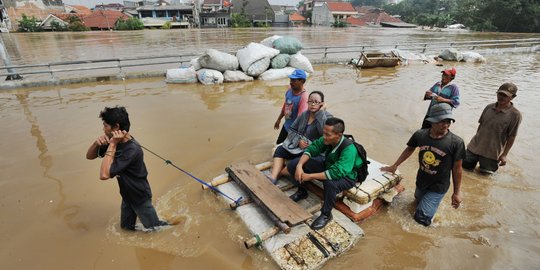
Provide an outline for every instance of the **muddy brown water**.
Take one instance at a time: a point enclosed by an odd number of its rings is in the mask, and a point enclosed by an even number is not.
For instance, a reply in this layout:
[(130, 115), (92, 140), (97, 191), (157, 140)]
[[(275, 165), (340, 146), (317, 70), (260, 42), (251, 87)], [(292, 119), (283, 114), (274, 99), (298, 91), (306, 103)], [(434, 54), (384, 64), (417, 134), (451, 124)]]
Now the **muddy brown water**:
[[(278, 269), (270, 257), (257, 249), (246, 250), (242, 243), (250, 234), (235, 214), (214, 194), (202, 190), (198, 183), (147, 152), (145, 158), (157, 210), (162, 217), (179, 219), (181, 224), (156, 233), (124, 232), (119, 229), (120, 194), (115, 180), (99, 181), (99, 161), (85, 160), (86, 149), (102, 132), (98, 113), (105, 106), (124, 105), (129, 110), (132, 126), (132, 134), (145, 146), (206, 181), (222, 173), (226, 166), (237, 161), (263, 162), (270, 159), (272, 146), (278, 133), (273, 128), (288, 80), (226, 84), (215, 86), (165, 84), (163, 78), (145, 79), (4, 91), (0, 92), (1, 157), (0, 162), (0, 269)], [(450, 195), (445, 197), (432, 227), (426, 228), (416, 224), (411, 217), (417, 158), (415, 154), (400, 167), (406, 189), (390, 206), (360, 225), (367, 234), (349, 252), (326, 263), (323, 269), (509, 269), (537, 269), (540, 264), (540, 186), (537, 179), (539, 118), (540, 54), (486, 54), (487, 64), (457, 63), (446, 62), (444, 67), (455, 66), (459, 72), (456, 79), (462, 94), (462, 104), (456, 111), (456, 121), (450, 129), (468, 142), (476, 130), (478, 118), (484, 106), (496, 100), (496, 88), (505, 81), (514, 81), (520, 89), (513, 104), (523, 112), (523, 120), (517, 140), (509, 156), (509, 162), (498, 174), (488, 177), (468, 172), (463, 173), (463, 205), (458, 211), (450, 207)], [(422, 101), (423, 93), (439, 79), (442, 67), (416, 63), (405, 66), (357, 71), (343, 65), (318, 65), (306, 85), (307, 90), (320, 90), (325, 93), (329, 111), (345, 120), (347, 133), (351, 133), (365, 145), (371, 158), (387, 163), (393, 162), (402, 151), (410, 135), (419, 127), (428, 104)], [(506, 38), (506, 34), (439, 33), (417, 30), (335, 30), (324, 28), (320, 30), (194, 30), (172, 32), (192, 47), (235, 46), (241, 42), (258, 41), (273, 33), (298, 35), (310, 44), (361, 42), (372, 34), (377, 43), (395, 40)], [(87, 56), (92, 50), (81, 52), (78, 43), (99, 43), (114, 44), (117, 53), (131, 50), (138, 53), (149, 44), (169, 44), (170, 35), (160, 31), (143, 31), (135, 33), (35, 34), (14, 36), (22, 57), (16, 63), (66, 60), (61, 55), (71, 50), (79, 57)], [(49, 51), (54, 49), (59, 54), (39, 53), (41, 49), (31, 42), (36, 39), (45, 39)], [(512, 37), (530, 37), (515, 33)], [(37, 49), (31, 53), (26, 47)]]

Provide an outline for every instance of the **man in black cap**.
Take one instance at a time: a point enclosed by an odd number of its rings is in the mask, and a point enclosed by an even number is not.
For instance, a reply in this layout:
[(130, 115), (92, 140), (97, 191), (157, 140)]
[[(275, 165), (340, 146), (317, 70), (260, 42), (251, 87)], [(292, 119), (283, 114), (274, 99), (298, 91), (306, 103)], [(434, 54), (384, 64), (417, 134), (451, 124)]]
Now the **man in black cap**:
[(430, 225), (439, 205), (450, 186), (450, 175), (452, 175), (453, 183), (452, 206), (457, 209), (462, 201), (460, 192), (462, 171), (462, 161), (465, 156), (465, 149), (463, 140), (449, 130), (451, 123), (455, 121), (452, 114), (452, 107), (446, 103), (438, 103), (431, 107), (427, 120), (431, 123), (431, 128), (417, 130), (408, 141), (407, 146), (393, 165), (382, 167), (381, 170), (395, 173), (399, 165), (411, 156), (417, 147), (419, 148), (419, 167), (416, 178), (415, 198), (418, 204), (414, 216), (415, 221), (425, 226)]
[(511, 101), (516, 97), (517, 87), (514, 83), (504, 83), (499, 88), (497, 92), (497, 102), (487, 105), (481, 115), (479, 121), (479, 126), (476, 134), (471, 140), (467, 147), (466, 157), (463, 163), (463, 168), (470, 170), (475, 168), (477, 163), (480, 163), (479, 171), (485, 173), (490, 174), (497, 171), (498, 167), (506, 165), (507, 161), (507, 155), (514, 143), (522, 117), (520, 111), (514, 107)]

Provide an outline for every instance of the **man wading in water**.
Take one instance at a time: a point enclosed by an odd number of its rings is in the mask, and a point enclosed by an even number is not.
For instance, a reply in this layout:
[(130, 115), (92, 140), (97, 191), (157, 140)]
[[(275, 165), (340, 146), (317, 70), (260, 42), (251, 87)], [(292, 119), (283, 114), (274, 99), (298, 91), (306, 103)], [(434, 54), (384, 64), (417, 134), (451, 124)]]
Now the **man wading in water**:
[(96, 141), (89, 147), (86, 156), (87, 159), (92, 160), (98, 157), (103, 157), (100, 169), (100, 180), (107, 180), (116, 176), (120, 190), (122, 199), (121, 210), (121, 228), (127, 230), (135, 230), (135, 225), (137, 216), (146, 229), (151, 230), (155, 230), (159, 226), (169, 225), (168, 223), (159, 219), (155, 210), (152, 204), (152, 193), (147, 178), (148, 173), (143, 158), (143, 152), (140, 146), (129, 133), (130, 123), (128, 113), (124, 107), (117, 107), (111, 108), (107, 107), (98, 115), (103, 121), (103, 130), (105, 134), (98, 137)]

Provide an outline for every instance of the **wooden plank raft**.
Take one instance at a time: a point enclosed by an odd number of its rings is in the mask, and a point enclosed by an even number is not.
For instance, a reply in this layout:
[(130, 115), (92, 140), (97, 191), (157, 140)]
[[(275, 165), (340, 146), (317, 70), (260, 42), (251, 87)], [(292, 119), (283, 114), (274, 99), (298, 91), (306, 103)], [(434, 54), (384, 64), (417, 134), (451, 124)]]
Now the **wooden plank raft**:
[(282, 223), (286, 223), (289, 226), (294, 226), (302, 223), (312, 217), (305, 209), (293, 201), (277, 186), (271, 183), (262, 172), (252, 165), (247, 162), (243, 162), (229, 166), (226, 170), (231, 178), (248, 192), (252, 199), (269, 214), (269, 216), (282, 230), (287, 232)]

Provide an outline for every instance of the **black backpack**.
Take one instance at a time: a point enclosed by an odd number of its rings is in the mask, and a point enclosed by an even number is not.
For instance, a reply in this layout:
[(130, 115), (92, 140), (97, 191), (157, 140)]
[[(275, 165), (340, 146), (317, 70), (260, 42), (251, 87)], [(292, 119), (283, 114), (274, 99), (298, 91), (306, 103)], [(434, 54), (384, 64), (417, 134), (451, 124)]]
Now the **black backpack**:
[(368, 172), (368, 164), (370, 163), (367, 159), (367, 153), (364, 147), (360, 144), (356, 142), (355, 141), (353, 136), (351, 135), (344, 134), (344, 139), (340, 146), (337, 150), (338, 156), (340, 155), (342, 150), (353, 143), (356, 148), (358, 153), (363, 162), (360, 168), (355, 168), (357, 172), (357, 179), (356, 179), (358, 183), (361, 183), (366, 180), (367, 177), (369, 173)]

